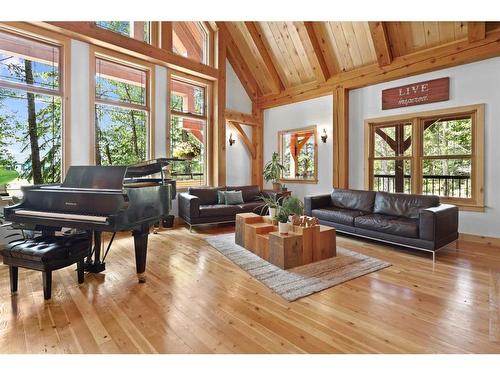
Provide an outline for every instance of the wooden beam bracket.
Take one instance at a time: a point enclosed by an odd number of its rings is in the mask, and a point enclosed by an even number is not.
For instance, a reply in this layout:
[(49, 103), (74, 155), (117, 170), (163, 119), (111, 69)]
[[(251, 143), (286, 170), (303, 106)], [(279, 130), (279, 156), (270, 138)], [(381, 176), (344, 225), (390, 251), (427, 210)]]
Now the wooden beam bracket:
[(250, 153), (253, 159), (257, 158), (256, 157), (256, 147), (248, 137), (244, 131), (239, 123), (234, 121), (228, 121), (228, 124), (234, 129), (238, 136), (243, 142), (243, 143), (246, 147)]

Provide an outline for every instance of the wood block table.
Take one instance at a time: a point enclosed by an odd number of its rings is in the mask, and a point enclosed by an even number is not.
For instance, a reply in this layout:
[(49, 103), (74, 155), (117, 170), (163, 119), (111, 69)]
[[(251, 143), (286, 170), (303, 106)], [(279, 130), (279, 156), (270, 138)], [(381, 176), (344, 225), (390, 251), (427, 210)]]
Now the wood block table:
[(280, 234), (278, 231), (277, 223), (267, 216), (262, 216), (252, 213), (236, 214), (236, 222), (235, 243), (250, 251), (267, 261), (283, 269), (287, 269), (307, 264), (336, 256), (336, 234), (335, 229), (327, 226), (319, 225), (308, 227), (291, 226), (293, 229), (287, 234)]

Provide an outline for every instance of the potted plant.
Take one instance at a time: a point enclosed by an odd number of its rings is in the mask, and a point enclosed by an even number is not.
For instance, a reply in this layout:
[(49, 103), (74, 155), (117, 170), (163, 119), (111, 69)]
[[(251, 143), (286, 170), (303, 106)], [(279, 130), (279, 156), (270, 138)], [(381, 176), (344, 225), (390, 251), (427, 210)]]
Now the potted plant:
[(280, 234), (288, 234), (289, 229), (289, 225), (288, 221), (289, 219), (289, 215), (287, 211), (284, 207), (279, 207), (276, 215), (275, 218), (278, 222), (278, 230)]
[(304, 205), (302, 201), (296, 197), (288, 197), (283, 200), (282, 206), (285, 211), (286, 211), (288, 216), (294, 216), (292, 215), (302, 216), (304, 213)]
[(279, 182), (283, 172), (286, 170), (283, 164), (281, 164), (278, 153), (274, 152), (270, 161), (265, 164), (263, 171), (263, 176), (266, 182), (272, 181), (273, 186), (273, 190), (280, 191), (281, 185)]
[(268, 215), (272, 218), (276, 217), (278, 207), (280, 206), (280, 202), (281, 198), (277, 198), (277, 194), (271, 194), (269, 195), (261, 195), (261, 199), (264, 203), (261, 213), (262, 214), (267, 207), (268, 209)]

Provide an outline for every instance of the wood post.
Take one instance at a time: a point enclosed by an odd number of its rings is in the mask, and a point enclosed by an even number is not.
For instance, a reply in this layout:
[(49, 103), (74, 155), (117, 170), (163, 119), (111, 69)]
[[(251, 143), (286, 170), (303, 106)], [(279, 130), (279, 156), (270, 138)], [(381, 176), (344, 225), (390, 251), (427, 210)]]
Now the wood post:
[(216, 106), (215, 114), (215, 119), (213, 129), (213, 156), (212, 167), (213, 185), (216, 186), (222, 186), (226, 184), (226, 122), (225, 118), (226, 102), (226, 62), (227, 46), (226, 41), (222, 33), (219, 31), (217, 38), (217, 60), (218, 76), (216, 88), (215, 102)]
[(349, 90), (341, 86), (335, 89), (333, 97), (333, 186), (339, 188), (349, 188)]
[(254, 117), (258, 119), (258, 126), (252, 126), (252, 142), (255, 148), (255, 158), (252, 159), (252, 174), (251, 178), (252, 184), (257, 185), (262, 189), (263, 187), (263, 178), (262, 174), (263, 168), (263, 113), (262, 109), (258, 108), (254, 104), (252, 109)]

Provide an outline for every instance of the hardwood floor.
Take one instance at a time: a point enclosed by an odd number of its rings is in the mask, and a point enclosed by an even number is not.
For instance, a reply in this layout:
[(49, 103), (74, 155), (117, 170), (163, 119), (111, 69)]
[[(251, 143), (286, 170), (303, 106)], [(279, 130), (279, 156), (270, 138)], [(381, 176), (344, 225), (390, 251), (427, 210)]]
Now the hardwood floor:
[(285, 301), (236, 266), (202, 240), (204, 236), (234, 231), (233, 225), (200, 230), (191, 234), (183, 227), (150, 236), (146, 284), (137, 284), (131, 237), (123, 236), (116, 240), (107, 260), (107, 269), (103, 275), (87, 275), (84, 285), (78, 287), (75, 269), (69, 268), (54, 272), (52, 300), (44, 303), (40, 273), (21, 269), (19, 275), (19, 294), (10, 297), (7, 266), (0, 266), (0, 353), (382, 353), (500, 353), (500, 249), (464, 242), (458, 251), (453, 248), (440, 251), (436, 266), (432, 265), (429, 254), (398, 249), (373, 242), (361, 241), (339, 235), (337, 245), (391, 262), (394, 266), (350, 281), (291, 303)]

